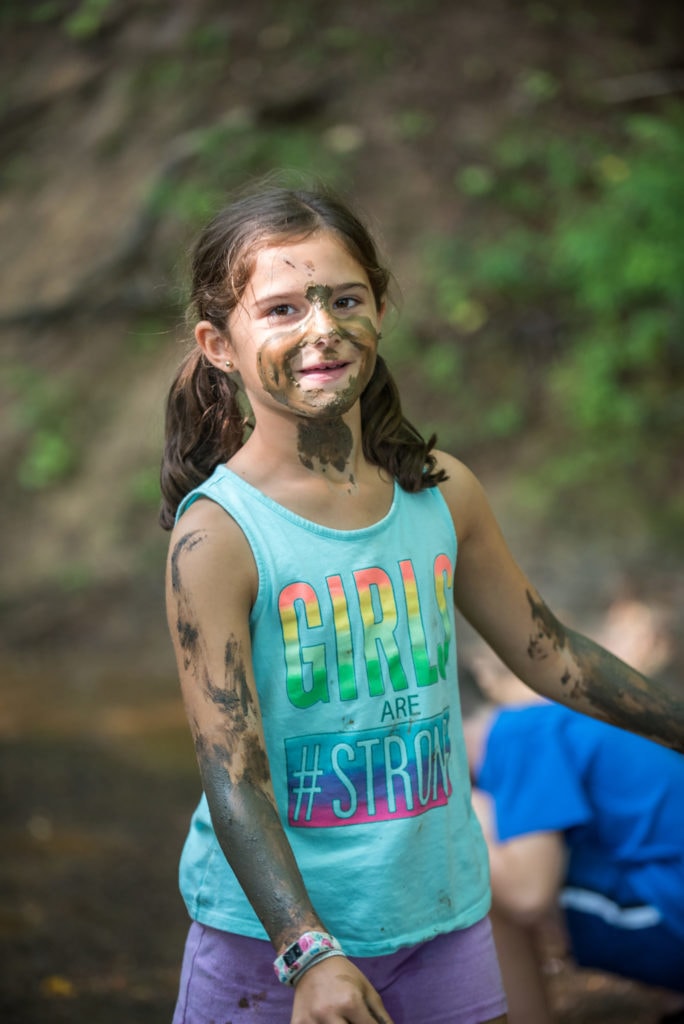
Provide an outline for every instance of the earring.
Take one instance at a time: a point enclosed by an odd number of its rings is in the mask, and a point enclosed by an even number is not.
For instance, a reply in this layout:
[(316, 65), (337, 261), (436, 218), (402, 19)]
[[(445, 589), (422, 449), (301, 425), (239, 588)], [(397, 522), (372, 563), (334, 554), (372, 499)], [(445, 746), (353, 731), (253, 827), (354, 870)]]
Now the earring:
[(229, 360), (225, 360), (225, 366), (227, 370), (231, 370), (233, 367), (233, 362)]

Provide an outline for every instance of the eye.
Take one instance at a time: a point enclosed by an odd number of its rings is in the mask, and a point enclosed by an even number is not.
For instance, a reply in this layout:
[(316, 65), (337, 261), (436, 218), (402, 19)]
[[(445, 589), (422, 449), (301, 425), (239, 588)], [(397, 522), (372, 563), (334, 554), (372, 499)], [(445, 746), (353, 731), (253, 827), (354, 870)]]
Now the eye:
[(267, 316), (271, 317), (280, 318), (290, 316), (296, 311), (293, 306), (287, 303), (281, 303), (268, 310)]
[(343, 296), (334, 301), (334, 307), (344, 310), (351, 310), (361, 303), (362, 300), (353, 296)]

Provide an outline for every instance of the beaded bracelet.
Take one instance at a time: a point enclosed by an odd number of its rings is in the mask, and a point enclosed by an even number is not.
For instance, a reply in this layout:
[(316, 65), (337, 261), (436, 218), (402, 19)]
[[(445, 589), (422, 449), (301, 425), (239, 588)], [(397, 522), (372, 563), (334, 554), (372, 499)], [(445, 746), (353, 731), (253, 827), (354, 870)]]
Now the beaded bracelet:
[(293, 985), (300, 975), (318, 959), (344, 955), (339, 942), (331, 935), (324, 932), (310, 931), (305, 933), (279, 956), (274, 960), (274, 969), (279, 981), (284, 984)]

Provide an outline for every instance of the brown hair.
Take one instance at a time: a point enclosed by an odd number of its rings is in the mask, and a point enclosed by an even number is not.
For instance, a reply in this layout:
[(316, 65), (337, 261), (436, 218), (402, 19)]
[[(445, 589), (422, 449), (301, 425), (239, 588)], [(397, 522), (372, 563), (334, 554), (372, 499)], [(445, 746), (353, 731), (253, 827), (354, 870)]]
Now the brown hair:
[[(390, 272), (380, 264), (374, 240), (356, 215), (330, 191), (270, 187), (243, 196), (217, 214), (200, 235), (193, 250), (190, 308), (197, 320), (209, 320), (219, 331), (225, 331), (230, 313), (235, 309), (249, 281), (256, 256), (265, 246), (287, 240), (302, 239), (321, 229), (334, 232), (368, 276), (378, 310), (386, 297)], [(249, 423), (235, 378), (216, 369), (196, 345), (182, 362), (169, 391), (166, 409), (165, 442), (161, 468), (162, 504), (159, 523), (170, 530), (180, 501), (241, 447), (248, 435)], [(370, 462), (383, 468), (408, 492), (434, 486), (446, 478), (443, 471), (435, 469), (434, 434), (427, 442), (402, 414), (398, 389), (383, 359), (378, 356), (372, 377), (360, 398), (364, 454)]]

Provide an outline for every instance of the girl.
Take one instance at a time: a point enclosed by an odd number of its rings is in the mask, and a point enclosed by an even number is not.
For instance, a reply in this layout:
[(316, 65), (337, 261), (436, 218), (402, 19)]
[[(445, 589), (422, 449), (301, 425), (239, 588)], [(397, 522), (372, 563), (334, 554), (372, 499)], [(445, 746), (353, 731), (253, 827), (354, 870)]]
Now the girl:
[(481, 487), (461, 462), (434, 449), (403, 417), (395, 384), (378, 352), (389, 277), (364, 226), (338, 199), (326, 193), (271, 188), (242, 198), (217, 215), (197, 241), (193, 259), (194, 349), (181, 366), (168, 398), (161, 522), (172, 531), (168, 567), (168, 616), (203, 785), (181, 860), (181, 887), (192, 921), (184, 959), (175, 1024), (270, 1022), (274, 1024), (473, 1024), (505, 1020), (505, 1003), (487, 915), (490, 900), (486, 846), (472, 808), (457, 689), (453, 602), (511, 669), (540, 693), (672, 745), (682, 742), (682, 702), (557, 621), (509, 554)]

